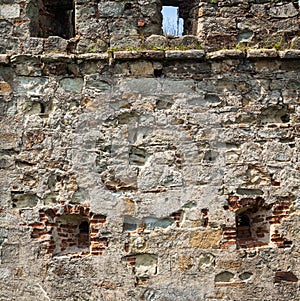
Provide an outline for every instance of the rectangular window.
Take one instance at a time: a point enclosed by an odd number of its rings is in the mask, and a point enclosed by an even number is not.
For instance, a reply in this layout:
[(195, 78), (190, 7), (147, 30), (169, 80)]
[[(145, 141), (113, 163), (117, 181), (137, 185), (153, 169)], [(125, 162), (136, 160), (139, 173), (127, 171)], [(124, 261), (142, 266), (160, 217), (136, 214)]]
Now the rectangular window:
[(39, 37), (44, 38), (51, 36), (58, 36), (67, 39), (72, 38), (75, 34), (75, 27), (74, 0), (34, 0), (29, 3), (27, 10), (27, 14), (31, 20), (31, 27), (30, 25), (31, 36)]
[(163, 22), (163, 34), (165, 35), (182, 36), (183, 32), (183, 23), (184, 23), (183, 19), (179, 17), (179, 9), (178, 7), (170, 6), (163, 6), (162, 10)]
[(198, 10), (199, 0), (190, 0), (186, 1), (180, 0), (162, 0), (162, 15), (163, 23), (162, 25), (163, 33), (176, 36), (189, 35), (197, 35), (198, 17)]

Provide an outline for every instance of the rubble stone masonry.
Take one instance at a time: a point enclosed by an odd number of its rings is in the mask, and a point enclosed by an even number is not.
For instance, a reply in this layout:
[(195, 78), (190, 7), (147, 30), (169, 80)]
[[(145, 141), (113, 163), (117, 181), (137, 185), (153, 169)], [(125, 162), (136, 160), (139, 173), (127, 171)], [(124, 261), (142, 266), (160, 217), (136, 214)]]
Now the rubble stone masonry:
[[(299, 8), (298, 1), (236, 0), (121, 0), (117, 1), (57, 0), (0, 0), (0, 301), (7, 301), (97, 301), (226, 301), (270, 301), (299, 300), (300, 258), (300, 61)], [(180, 37), (163, 35), (161, 7), (167, 5), (179, 7), (179, 16), (184, 19), (184, 35)]]

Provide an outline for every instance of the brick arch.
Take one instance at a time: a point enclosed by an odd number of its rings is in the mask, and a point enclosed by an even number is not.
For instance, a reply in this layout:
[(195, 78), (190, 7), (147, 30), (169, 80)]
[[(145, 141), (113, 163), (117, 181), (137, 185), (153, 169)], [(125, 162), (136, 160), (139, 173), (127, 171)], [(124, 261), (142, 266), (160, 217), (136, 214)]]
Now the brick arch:
[(288, 240), (276, 229), (276, 225), (281, 223), (283, 218), (286, 218), (289, 214), (290, 200), (279, 200), (278, 202), (271, 204), (266, 204), (264, 199), (262, 197), (246, 198), (240, 198), (239, 196), (231, 195), (228, 199), (228, 206), (223, 207), (225, 210), (229, 210), (235, 212), (235, 225), (228, 226), (223, 228), (223, 240), (222, 244), (223, 248), (227, 248), (230, 245), (236, 245), (236, 249), (243, 248), (262, 247), (266, 246), (289, 247), (293, 244)]
[(39, 211), (39, 221), (29, 224), (31, 228), (31, 237), (41, 242), (41, 249), (45, 254), (60, 255), (70, 255), (74, 254), (79, 255), (100, 255), (104, 252), (108, 245), (108, 241), (107, 237), (101, 237), (100, 230), (106, 222), (106, 215), (91, 212), (89, 208), (81, 205), (63, 204), (52, 208), (41, 208)]

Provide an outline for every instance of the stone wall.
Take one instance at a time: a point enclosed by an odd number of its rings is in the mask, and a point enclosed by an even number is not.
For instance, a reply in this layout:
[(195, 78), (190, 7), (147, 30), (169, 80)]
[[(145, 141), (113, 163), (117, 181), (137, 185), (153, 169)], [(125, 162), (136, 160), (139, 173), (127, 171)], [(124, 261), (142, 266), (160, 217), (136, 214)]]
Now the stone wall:
[[(193, 0), (186, 1), (178, 0), (124, 0), (120, 1), (52, 0), (5, 0), (0, 3), (0, 33), (2, 37), (0, 44), (0, 53), (4, 54), (27, 53), (39, 54), (53, 51), (73, 53), (97, 53), (108, 49), (117, 50), (123, 49), (160, 48), (206, 48), (212, 50), (227, 48), (244, 47), (285, 49), (286, 48), (299, 48), (299, 6), (297, 0), (270, 1), (266, 0), (203, 0), (199, 1)], [(162, 20), (161, 7), (171, 5), (179, 7), (179, 14), (184, 20), (184, 37), (168, 37), (162, 36)]]
[(206, 0), (201, 2), (199, 10), (199, 25), (198, 33), (205, 40), (204, 44), (209, 48), (215, 49), (220, 47), (231, 48), (236, 46), (241, 47), (246, 46), (264, 48), (283, 48), (294, 47), (299, 48), (299, 5), (297, 1), (270, 1), (266, 0), (258, 1), (254, 0), (250, 1), (237, 0), (221, 1), (216, 1)]
[[(74, 7), (67, 1), (54, 2), (50, 12), (49, 1), (22, 2), (6, 0), (0, 7), (1, 54), (0, 63), (0, 300), (49, 300), (62, 301), (85, 300), (152, 300), (214, 301), (219, 300), (299, 300), (300, 253), (299, 148), (300, 50), (287, 43), (285, 49), (260, 49), (258, 42), (263, 35), (262, 26), (240, 48), (212, 51), (221, 47), (218, 37), (209, 41), (217, 31), (200, 19), (206, 34), (198, 32), (196, 36), (166, 37), (158, 35), (161, 29), (152, 14), (160, 6), (155, 2), (103, 2), (77, 1)], [(278, 22), (282, 22), (282, 12), (295, 41), (299, 32), (292, 23), (300, 16), (294, 14), (295, 1), (200, 1), (199, 12), (222, 18), (231, 11), (238, 19), (244, 6), (278, 9)], [(46, 25), (44, 17), (55, 15), (56, 10), (73, 22), (70, 27), (55, 24), (63, 37), (54, 36), (42, 37), (40, 28), (33, 36), (32, 28), (38, 24)], [(123, 51), (117, 50), (137, 39), (150, 49)], [(143, 24), (143, 28), (151, 30), (143, 35), (131, 35), (130, 24)], [(102, 37), (102, 22), (116, 26)], [(178, 50), (174, 45), (198, 48), (200, 42), (205, 49)], [(42, 16), (37, 15), (34, 7), (43, 6)], [(229, 40), (240, 34), (232, 29)], [(121, 24), (129, 30), (127, 36), (120, 28)], [(279, 23), (273, 22), (274, 36)], [(57, 29), (44, 30), (45, 35)], [(152, 47), (160, 41), (160, 47)]]
[(299, 178), (298, 174), (299, 124), (299, 51), (253, 50), (246, 52), (231, 50), (206, 53), (201, 50), (171, 51), (116, 52), (112, 54), (24, 56), (1, 56), (1, 300), (197, 300), (297, 300), (298, 293), (299, 261), (296, 254), (299, 250)]

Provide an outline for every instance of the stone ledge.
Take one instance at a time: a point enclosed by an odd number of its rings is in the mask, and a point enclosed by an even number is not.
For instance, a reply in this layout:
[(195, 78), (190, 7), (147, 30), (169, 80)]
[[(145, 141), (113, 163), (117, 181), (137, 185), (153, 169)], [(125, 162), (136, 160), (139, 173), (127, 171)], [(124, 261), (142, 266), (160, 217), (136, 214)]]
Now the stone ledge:
[(276, 49), (251, 49), (247, 51), (247, 58), (274, 58), (278, 57), (278, 53)]
[(136, 60), (140, 59), (157, 60), (167, 59), (170, 60), (187, 60), (196, 59), (209, 60), (232, 59), (240, 59), (244, 58), (257, 59), (265, 58), (266, 59), (300, 59), (300, 49), (291, 49), (280, 51), (275, 50), (277, 49), (259, 49), (239, 50), (233, 49), (221, 50), (210, 52), (203, 50), (189, 49), (191, 50), (162, 50), (120, 51), (116, 51), (95, 53), (73, 54), (61, 53), (33, 54), (16, 54), (14, 55), (0, 54), (0, 64), (8, 64), (19, 61), (23, 58), (28, 59), (39, 59), (43, 62), (63, 62), (68, 63), (77, 59), (82, 60), (91, 60), (95, 61), (102, 60), (107, 61), (112, 58), (118, 60)]
[(66, 54), (52, 53), (48, 53), (50, 54), (45, 54), (40, 56), (42, 61), (45, 62), (52, 62), (56, 61), (65, 62), (72, 62), (70, 61), (74, 60), (75, 56), (74, 54), (69, 54), (71, 55)]
[(203, 58), (205, 55), (205, 51), (203, 50), (166, 50), (165, 53), (165, 57), (169, 59), (196, 59)]
[[(89, 53), (76, 55), (74, 54), (65, 54), (51, 53), (40, 55), (33, 55), (25, 54), (15, 55), (11, 56), (10, 61), (11, 62), (15, 61), (19, 58), (23, 57), (32, 58), (40, 58), (42, 62), (57, 62), (55, 61), (62, 62), (67, 62), (65, 63), (71, 62), (75, 59), (90, 60), (105, 60), (109, 59), (109, 53), (105, 52), (103, 53)], [(1, 64), (1, 60), (0, 58), (0, 62)]]
[(116, 59), (159, 59), (163, 59), (165, 56), (164, 51), (158, 50), (143, 50), (139, 51), (117, 51), (113, 52), (113, 58)]
[(75, 58), (79, 59), (88, 60), (105, 60), (109, 59), (110, 56), (108, 52), (105, 52), (101, 53), (88, 53), (75, 55)]
[(216, 59), (233, 58), (243, 58), (245, 57), (245, 53), (241, 50), (230, 49), (228, 50), (221, 50), (212, 52), (208, 52), (206, 55), (206, 58), (209, 59)]
[(296, 58), (300, 58), (300, 49), (292, 49), (294, 50), (290, 49), (292, 50), (286, 50), (277, 52), (279, 53), (279, 57), (282, 58), (290, 58), (294, 59)]
[(28, 59), (30, 60), (39, 59), (42, 57), (39, 55), (23, 54), (16, 54), (18, 55), (14, 55), (10, 56), (9, 61), (12, 63)]

